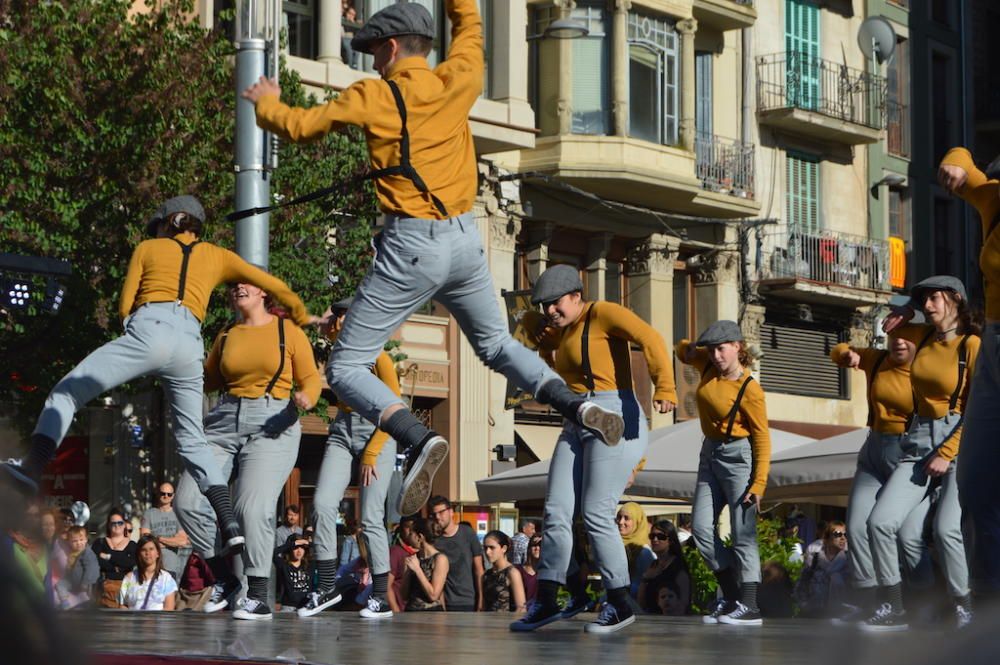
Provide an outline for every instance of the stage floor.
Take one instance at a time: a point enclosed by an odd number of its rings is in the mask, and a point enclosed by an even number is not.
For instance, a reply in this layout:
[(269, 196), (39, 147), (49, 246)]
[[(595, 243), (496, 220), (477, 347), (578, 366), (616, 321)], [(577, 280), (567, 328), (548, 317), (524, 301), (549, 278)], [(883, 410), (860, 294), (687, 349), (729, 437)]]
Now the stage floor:
[(509, 617), (496, 614), (406, 613), (381, 622), (363, 620), (351, 613), (330, 612), (308, 619), (277, 613), (271, 622), (236, 621), (226, 612), (210, 615), (195, 613), (138, 613), (106, 610), (63, 614), (60, 620), (81, 646), (95, 654), (150, 655), (213, 659), (341, 664), (469, 665), (600, 664), (712, 665), (730, 663), (741, 665), (856, 665), (929, 664), (995, 665), (1000, 662), (1000, 622), (982, 619), (974, 629), (959, 635), (951, 630), (912, 630), (907, 633), (870, 635), (809, 620), (770, 620), (761, 629), (703, 625), (699, 618), (640, 617), (635, 625), (610, 636), (599, 637), (583, 633), (586, 614), (569, 621), (558, 622), (530, 634), (512, 634), (507, 628)]

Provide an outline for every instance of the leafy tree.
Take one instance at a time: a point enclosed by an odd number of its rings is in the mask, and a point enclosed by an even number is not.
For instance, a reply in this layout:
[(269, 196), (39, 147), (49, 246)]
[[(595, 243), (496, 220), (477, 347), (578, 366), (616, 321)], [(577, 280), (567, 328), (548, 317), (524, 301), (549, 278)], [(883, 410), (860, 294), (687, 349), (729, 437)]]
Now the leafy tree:
[[(16, 402), (16, 423), (29, 429), (49, 388), (91, 350), (120, 334), (117, 307), (121, 285), (133, 247), (143, 239), (144, 221), (162, 200), (183, 192), (197, 195), (209, 212), (204, 239), (233, 248), (233, 228), (222, 216), (232, 208), (232, 144), (234, 133), (233, 46), (221, 31), (205, 31), (194, 21), (191, 0), (164, 0), (137, 12), (132, 0), (0, 0), (0, 252), (66, 259), (74, 268), (65, 302), (56, 316), (41, 313), (41, 295), (22, 310), (0, 311), (0, 402)], [(301, 295), (312, 312), (320, 313), (333, 299), (351, 292), (364, 272), (375, 198), (367, 184), (332, 198), (323, 206), (313, 204), (275, 212), (271, 217), (271, 270)], [(271, 190), (276, 200), (288, 199), (366, 170), (366, 151), (359, 132), (334, 135), (308, 146), (283, 146)], [(292, 72), (281, 71), (285, 100), (304, 105), (315, 103)], [(218, 293), (204, 323), (207, 343), (230, 316)], [(326, 242), (328, 228), (339, 227), (335, 248)], [(345, 217), (336, 211), (349, 211), (357, 217)], [(328, 274), (338, 279), (331, 289)]]

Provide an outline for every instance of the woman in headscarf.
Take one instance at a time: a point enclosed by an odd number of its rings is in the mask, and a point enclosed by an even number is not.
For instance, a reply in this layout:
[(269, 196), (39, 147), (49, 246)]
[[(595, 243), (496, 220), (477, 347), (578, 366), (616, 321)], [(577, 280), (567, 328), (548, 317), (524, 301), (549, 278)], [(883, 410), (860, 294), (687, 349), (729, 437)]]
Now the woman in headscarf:
[(628, 502), (621, 506), (616, 516), (616, 523), (624, 545), (628, 562), (630, 581), (630, 593), (635, 598), (643, 575), (651, 563), (656, 559), (650, 547), (648, 520), (642, 507), (637, 502)]

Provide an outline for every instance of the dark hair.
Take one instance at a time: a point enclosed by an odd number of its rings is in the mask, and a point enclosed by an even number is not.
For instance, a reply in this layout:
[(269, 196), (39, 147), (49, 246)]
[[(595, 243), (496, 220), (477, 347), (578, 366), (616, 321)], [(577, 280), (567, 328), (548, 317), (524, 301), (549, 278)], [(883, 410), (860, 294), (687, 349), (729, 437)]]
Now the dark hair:
[(415, 516), (413, 519), (413, 524), (411, 528), (412, 532), (421, 536), (425, 539), (426, 542), (433, 544), (436, 540), (436, 536), (434, 532), (431, 528), (431, 524), (426, 518), (419, 516)]
[(110, 537), (111, 533), (111, 517), (114, 515), (118, 515), (122, 517), (123, 521), (127, 521), (125, 510), (119, 506), (112, 506), (107, 515), (105, 525), (105, 530), (106, 536)]
[(448, 509), (453, 509), (451, 501), (447, 498), (442, 495), (434, 495), (428, 500), (427, 505), (428, 509), (432, 509), (440, 505), (445, 505)]
[(484, 537), (484, 543), (486, 538), (493, 538), (503, 548), (509, 551), (511, 544), (511, 539), (503, 532), (499, 530), (490, 530)]
[(136, 562), (135, 573), (138, 584), (142, 584), (145, 580), (144, 571), (141, 567), (142, 565), (142, 559), (138, 556), (144, 546), (151, 543), (155, 546), (158, 555), (151, 582), (155, 582), (159, 577), (163, 567), (162, 547), (157, 537), (151, 534), (140, 536), (137, 544), (136, 553)]
[(981, 335), (983, 329), (981, 312), (973, 309), (967, 300), (963, 299), (954, 291), (945, 291), (951, 301), (956, 304), (959, 327), (961, 334)]
[[(293, 544), (297, 540), (307, 540), (303, 534), (293, 534), (295, 533), (289, 535), (286, 541), (286, 545), (292, 543), (293, 547), (283, 553), (283, 557), (286, 563), (291, 563), (291, 555), (296, 546)], [(303, 547), (304, 551), (304, 555), (301, 561), (301, 565), (307, 568), (309, 561), (309, 546), (308, 543), (306, 545), (297, 547)]]
[(284, 512), (291, 512), (297, 515), (301, 513), (299, 506), (296, 504), (289, 504), (284, 507)]
[(401, 35), (393, 37), (398, 43), (401, 56), (417, 56), (426, 57), (431, 51), (433, 47), (433, 40), (425, 36), (412, 34), (413, 35)]
[(663, 532), (667, 535), (668, 549), (669, 553), (680, 558), (683, 562), (683, 553), (676, 527), (670, 520), (663, 519), (657, 521), (652, 524), (652, 528)]
[(168, 236), (172, 237), (180, 233), (186, 232), (190, 232), (197, 236), (201, 235), (203, 225), (202, 221), (190, 214), (185, 212), (175, 212), (160, 220), (165, 226)]

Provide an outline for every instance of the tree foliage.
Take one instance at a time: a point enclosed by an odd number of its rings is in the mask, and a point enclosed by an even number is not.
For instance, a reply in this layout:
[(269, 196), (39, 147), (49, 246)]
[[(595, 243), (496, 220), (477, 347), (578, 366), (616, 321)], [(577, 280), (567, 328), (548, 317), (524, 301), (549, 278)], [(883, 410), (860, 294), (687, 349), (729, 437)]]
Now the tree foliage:
[[(223, 216), (232, 209), (234, 112), (233, 45), (220, 30), (206, 31), (193, 18), (191, 0), (167, 0), (148, 7), (125, 0), (0, 0), (0, 252), (65, 259), (74, 266), (65, 303), (56, 316), (42, 313), (38, 296), (27, 309), (0, 312), (0, 401), (18, 401), (17, 423), (29, 428), (49, 387), (91, 350), (120, 334), (117, 305), (129, 255), (143, 237), (144, 221), (162, 200), (184, 192), (198, 196), (209, 214), (204, 239), (233, 248), (233, 227)], [(374, 201), (370, 186), (358, 187), (320, 206), (314, 204), (282, 210), (271, 215), (271, 271), (288, 282), (314, 312), (321, 313), (331, 300), (351, 292), (365, 271)], [(361, 134), (345, 132), (307, 146), (282, 146), (271, 186), (274, 200), (284, 200), (350, 177), (368, 168)], [(302, 106), (314, 103), (295, 74), (282, 69), (283, 99)], [(205, 322), (207, 343), (230, 315), (217, 293)], [(330, 226), (339, 226), (336, 247), (326, 242)], [(334, 214), (347, 209), (356, 217)], [(331, 290), (330, 274), (338, 279)]]

